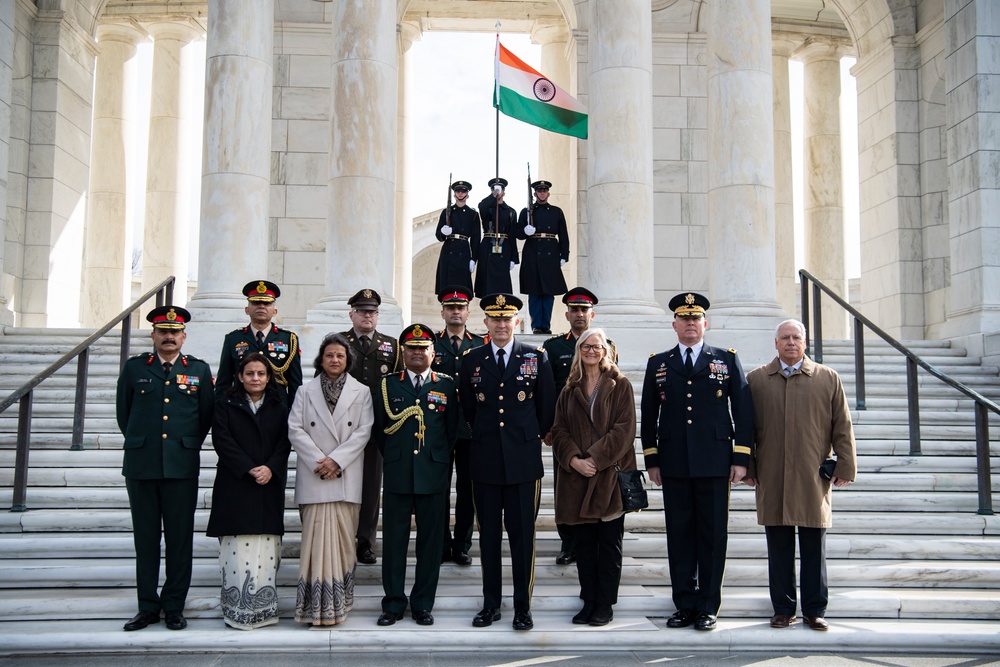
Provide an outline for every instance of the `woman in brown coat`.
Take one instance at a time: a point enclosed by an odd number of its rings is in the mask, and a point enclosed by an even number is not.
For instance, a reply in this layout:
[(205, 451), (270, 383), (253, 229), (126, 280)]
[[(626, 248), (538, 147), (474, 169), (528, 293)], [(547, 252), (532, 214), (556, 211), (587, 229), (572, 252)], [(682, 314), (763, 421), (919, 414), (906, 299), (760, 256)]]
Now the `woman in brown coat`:
[(556, 524), (567, 524), (574, 535), (583, 608), (573, 619), (574, 624), (607, 625), (613, 618), (612, 605), (616, 603), (621, 572), (624, 517), (615, 464), (625, 471), (636, 469), (634, 442), (636, 430), (636, 416), (632, 385), (608, 357), (607, 339), (602, 329), (589, 329), (579, 336), (567, 383), (558, 399), (552, 436), (555, 458), (560, 468), (555, 491)]

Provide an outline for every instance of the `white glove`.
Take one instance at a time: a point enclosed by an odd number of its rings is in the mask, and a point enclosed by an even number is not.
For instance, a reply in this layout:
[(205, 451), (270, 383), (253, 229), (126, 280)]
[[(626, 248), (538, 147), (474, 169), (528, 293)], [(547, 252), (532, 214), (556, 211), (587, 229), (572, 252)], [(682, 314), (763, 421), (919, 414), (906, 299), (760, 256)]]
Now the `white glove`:
[(509, 265), (509, 270), (513, 270), (514, 266), (515, 266), (515, 262), (511, 261)]
[(503, 188), (498, 184), (493, 186), (493, 195), (495, 198), (499, 198), (503, 191)]
[(440, 232), (441, 230), (442, 235), (446, 236), (450, 236), (451, 235), (453, 231), (452, 227), (448, 225), (444, 225), (445, 226), (442, 226)]
[(564, 259), (560, 259), (560, 267), (562, 267), (566, 264), (566, 260)]
[(526, 225), (524, 229), (524, 233), (528, 236), (530, 236), (534, 234), (536, 230), (535, 226), (528, 224), (530, 225)]
[(475, 265), (476, 264), (475, 260), (470, 260), (469, 264), (469, 268), (470, 274), (474, 271)]

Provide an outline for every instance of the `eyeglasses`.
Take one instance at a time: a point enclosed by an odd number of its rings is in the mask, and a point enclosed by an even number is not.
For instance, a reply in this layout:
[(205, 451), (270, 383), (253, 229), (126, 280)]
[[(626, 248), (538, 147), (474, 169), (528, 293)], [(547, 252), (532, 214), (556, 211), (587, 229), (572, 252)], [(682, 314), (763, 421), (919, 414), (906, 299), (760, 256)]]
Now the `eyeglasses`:
[(582, 352), (587, 352), (598, 351), (606, 349), (606, 346), (599, 344), (581, 344), (580, 348)]
[(354, 312), (363, 317), (367, 316), (371, 316), (373, 317), (379, 314), (379, 310), (358, 310), (356, 308)]

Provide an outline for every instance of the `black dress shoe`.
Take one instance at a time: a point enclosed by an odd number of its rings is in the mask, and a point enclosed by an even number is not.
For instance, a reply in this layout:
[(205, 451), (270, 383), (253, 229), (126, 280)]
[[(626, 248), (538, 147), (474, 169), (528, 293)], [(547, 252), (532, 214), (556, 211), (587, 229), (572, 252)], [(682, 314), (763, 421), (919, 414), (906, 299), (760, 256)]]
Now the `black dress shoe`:
[(377, 620), (377, 625), (382, 626), (392, 626), (396, 621), (401, 620), (404, 616), (403, 612), (382, 612)]
[(512, 624), (513, 630), (529, 630), (533, 628), (533, 620), (530, 611), (526, 610), (515, 611), (514, 618)]
[(475, 627), (489, 627), (493, 622), (501, 620), (501, 614), (499, 610), (494, 608), (483, 608), (474, 618), (472, 624)]
[(683, 609), (674, 613), (668, 620), (666, 624), (668, 628), (685, 628), (693, 624), (698, 613), (694, 610), (688, 609)]
[(434, 619), (432, 615), (429, 611), (419, 610), (413, 610), (411, 613), (412, 618), (418, 625), (429, 626), (434, 624)]
[(362, 564), (369, 565), (376, 564), (377, 560), (376, 556), (370, 545), (359, 545), (357, 552), (357, 561)]
[(461, 566), (467, 566), (472, 564), (472, 559), (467, 552), (461, 551), (454, 551), (453, 553), (452, 560), (457, 564)]
[(829, 623), (822, 617), (812, 617), (803, 615), (803, 620), (811, 629), (819, 631), (825, 631), (829, 629)]
[(187, 628), (187, 622), (183, 615), (183, 613), (178, 611), (174, 611), (165, 613), (165, 623), (167, 628), (171, 630), (181, 630)]
[(568, 565), (573, 563), (576, 561), (576, 557), (574, 553), (569, 551), (562, 551), (555, 560), (556, 565)]
[(597, 605), (589, 621), (589, 625), (594, 626), (604, 626), (610, 623), (613, 619), (613, 611), (611, 605)]
[(773, 628), (786, 628), (793, 624), (797, 623), (797, 617), (793, 614), (774, 614), (770, 620), (770, 626)]
[(717, 622), (717, 617), (706, 612), (699, 612), (694, 624), (695, 629), (701, 631), (709, 631), (715, 629)]
[(134, 631), (144, 629), (149, 625), (158, 623), (160, 619), (160, 612), (139, 611), (134, 617), (124, 624), (123, 629), (126, 631)]
[(594, 604), (589, 601), (585, 601), (583, 608), (573, 617), (572, 622), (574, 624), (579, 624), (584, 625), (589, 623), (594, 610)]

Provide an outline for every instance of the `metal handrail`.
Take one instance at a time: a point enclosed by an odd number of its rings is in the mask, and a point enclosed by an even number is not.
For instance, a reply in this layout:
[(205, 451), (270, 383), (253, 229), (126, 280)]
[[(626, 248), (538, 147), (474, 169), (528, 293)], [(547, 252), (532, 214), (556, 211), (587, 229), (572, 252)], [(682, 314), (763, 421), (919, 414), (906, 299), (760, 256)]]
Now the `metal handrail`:
[(90, 346), (121, 322), (121, 346), (119, 358), (120, 369), (128, 359), (132, 313), (155, 295), (157, 307), (172, 304), (175, 277), (171, 276), (148, 291), (117, 316), (12, 393), (0, 403), (0, 414), (19, 401), (19, 410), (12, 505), (10, 512), (27, 512), (26, 496), (33, 390), (74, 358), (78, 358), (71, 450), (82, 450)]
[(907, 369), (907, 391), (910, 455), (921, 455), (921, 447), (917, 371), (918, 366), (975, 402), (977, 481), (979, 504), (978, 515), (993, 515), (990, 460), (988, 410), (1000, 416), (1000, 405), (935, 368), (904, 345), (877, 326), (809, 272), (803, 269), (799, 271), (802, 320), (808, 332), (810, 310), (809, 283), (812, 283), (813, 298), (812, 307), (813, 320), (812, 335), (807, 337), (806, 354), (810, 353), (811, 341), (815, 341), (813, 358), (822, 364), (822, 323), (820, 297), (823, 292), (854, 317), (854, 328), (856, 388), (856, 409), (865, 411), (864, 328), (865, 326), (906, 357)]

